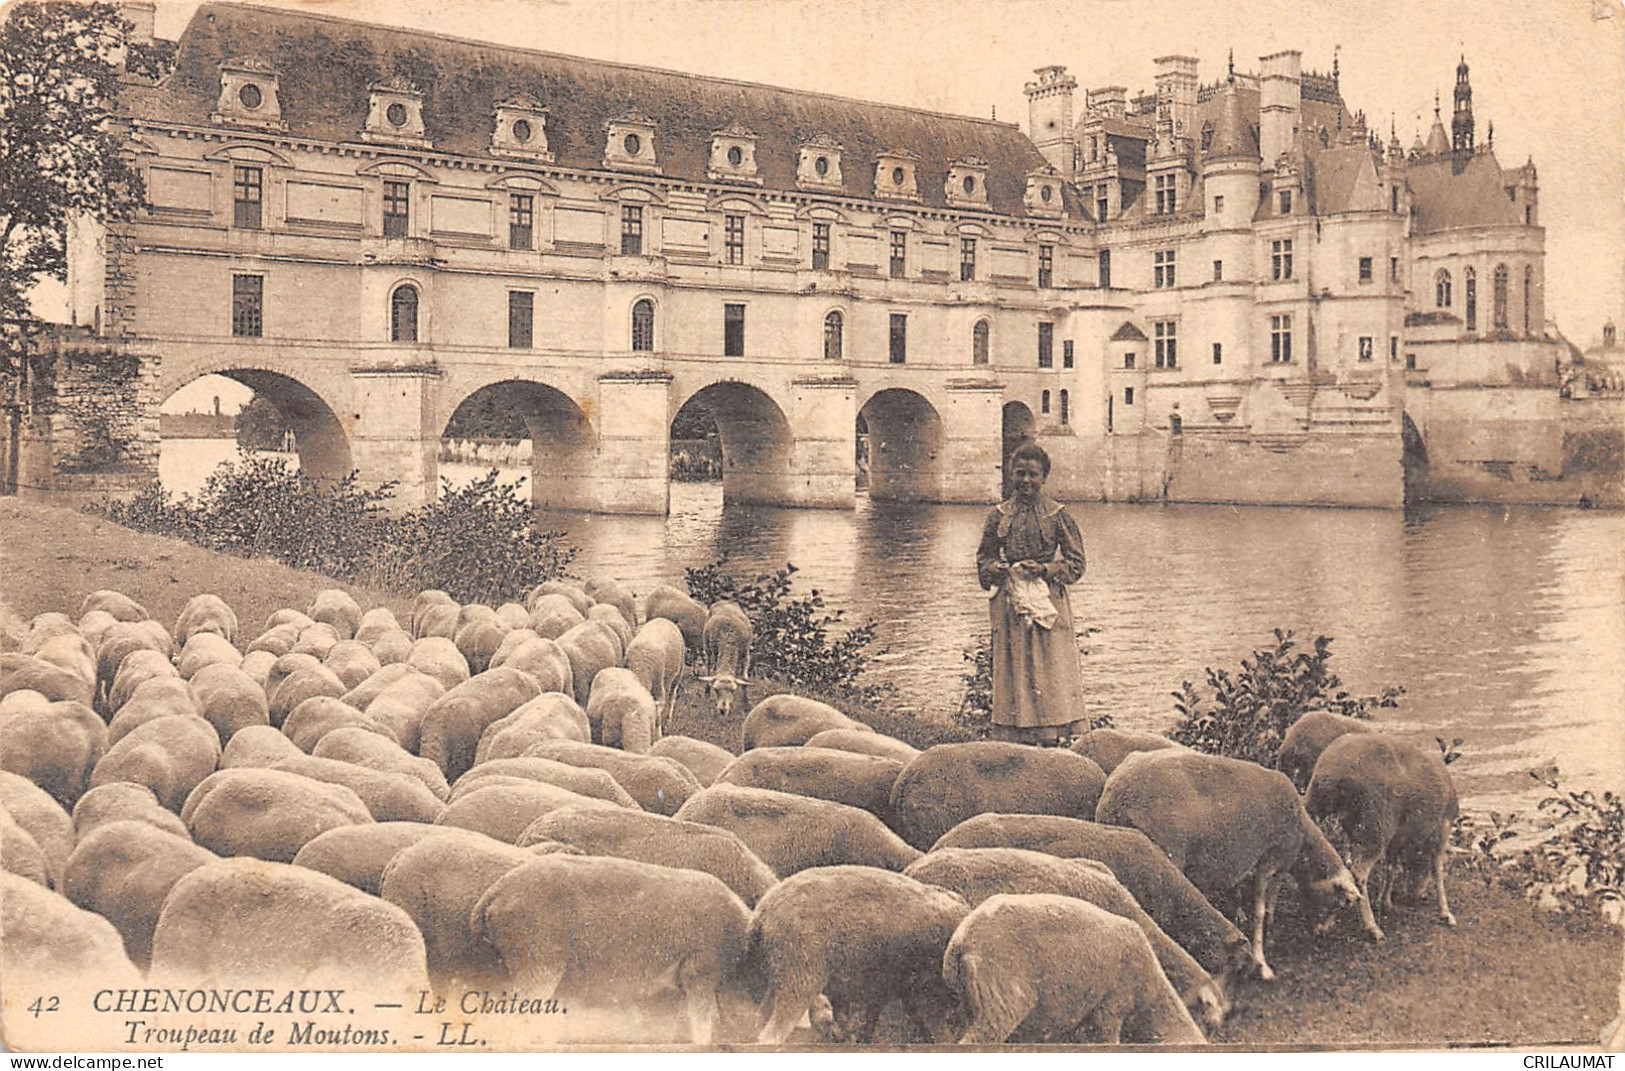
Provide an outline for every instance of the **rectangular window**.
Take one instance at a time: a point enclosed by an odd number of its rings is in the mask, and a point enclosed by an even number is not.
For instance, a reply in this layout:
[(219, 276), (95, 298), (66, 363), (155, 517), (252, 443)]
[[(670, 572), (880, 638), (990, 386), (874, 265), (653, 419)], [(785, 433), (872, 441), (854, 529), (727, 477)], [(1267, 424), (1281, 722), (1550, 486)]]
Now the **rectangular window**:
[(1096, 219), (1100, 222), (1104, 222), (1108, 218), (1109, 208), (1108, 186), (1102, 185), (1097, 188), (1096, 206), (1097, 212)]
[(907, 346), (907, 314), (892, 313), (890, 317), (889, 336), (889, 359), (890, 363), (900, 364), (905, 363)]
[(1154, 252), (1154, 287), (1159, 288), (1171, 288), (1175, 286), (1175, 250), (1163, 250)]
[(1134, 399), (1135, 389), (1131, 386), (1124, 387), (1124, 404), (1130, 406), (1134, 405)]
[(1059, 424), (1066, 425), (1070, 423), (1070, 412), (1069, 391), (1063, 388), (1059, 393)]
[(534, 196), (530, 194), (516, 194), (510, 195), (510, 219), (509, 248), (516, 250), (527, 250), (532, 249), (534, 216)]
[(262, 225), (263, 183), (263, 171), (260, 167), (234, 166), (234, 225), (241, 229), (260, 229)]
[(1279, 193), (1279, 213), (1284, 215), (1290, 213), (1292, 209), (1292, 190), (1281, 190)]
[(1415, 370), (1417, 367), (1416, 355), (1413, 353), (1406, 353), (1405, 358), (1405, 365), (1407, 370)]
[(1395, 282), (1399, 281), (1399, 257), (1390, 257), (1390, 262), (1389, 279)]
[(1216, 195), (1214, 198), (1214, 209), (1215, 213), (1222, 212), (1224, 207), (1224, 199), (1223, 195)]
[(1399, 356), (1398, 351), (1399, 340), (1398, 336), (1391, 336), (1389, 349), (1390, 361), (1397, 361)]
[(385, 180), (383, 184), (383, 237), (405, 237), (409, 234), (410, 211), (410, 186), (407, 181)]
[(1136, 353), (1131, 351), (1124, 354), (1123, 367), (1126, 369), (1132, 369), (1136, 367)]
[(907, 232), (901, 231), (891, 231), (890, 236), (890, 278), (906, 278), (906, 266)]
[(1063, 368), (1070, 369), (1074, 367), (1075, 361), (1074, 341), (1070, 339), (1063, 340)]
[(1392, 213), (1399, 213), (1399, 197), (1400, 191), (1397, 184), (1390, 187), (1390, 209)]
[(1374, 339), (1369, 336), (1360, 336), (1358, 342), (1358, 360), (1361, 362), (1369, 362), (1373, 360), (1374, 352)]
[(1053, 323), (1039, 322), (1038, 326), (1037, 345), (1038, 368), (1048, 369), (1053, 367)]
[(1373, 282), (1373, 258), (1369, 257), (1360, 257), (1358, 261), (1358, 270), (1359, 282), (1363, 284)]
[(621, 213), (621, 254), (626, 255), (642, 255), (643, 224), (642, 205), (623, 205)]
[(1280, 314), (1270, 316), (1271, 332), (1271, 363), (1291, 363), (1292, 356), (1291, 314)]
[(533, 347), (534, 295), (530, 292), (510, 291), (508, 295), (508, 344), (510, 348), (527, 349)]
[(1098, 252), (1098, 286), (1108, 289), (1112, 287), (1111, 274), (1111, 258), (1110, 251), (1103, 249)]
[(261, 337), (263, 332), (263, 275), (233, 275), (232, 334), (237, 337)]
[(1177, 367), (1177, 322), (1169, 320), (1154, 322), (1154, 361), (1157, 368), (1173, 369)]
[(1040, 415), (1049, 415), (1051, 408), (1051, 392), (1047, 390), (1041, 392), (1040, 401)]
[(744, 356), (745, 350), (744, 338), (745, 326), (745, 305), (729, 303), (724, 305), (724, 356), (737, 357)]
[(1215, 260), (1213, 263), (1213, 270), (1212, 279), (1216, 282), (1223, 281), (1223, 260)]
[(961, 281), (973, 281), (976, 277), (976, 238), (962, 237), (961, 242), (960, 277)]
[(1223, 355), (1221, 343), (1216, 342), (1212, 344), (1212, 364), (1217, 365), (1222, 364), (1222, 357)]
[(1155, 176), (1155, 198), (1156, 214), (1161, 215), (1172, 214), (1177, 211), (1177, 191), (1176, 176), (1169, 174)]
[(1288, 280), (1292, 278), (1293, 244), (1291, 239), (1272, 241), (1272, 279), (1277, 280)]
[(812, 267), (816, 270), (828, 270), (830, 265), (831, 239), (831, 223), (814, 222), (812, 237)]
[(1053, 245), (1041, 244), (1038, 249), (1038, 264), (1037, 285), (1041, 288), (1050, 288), (1053, 284)]
[(725, 214), (725, 262), (734, 265), (743, 264), (745, 259), (745, 217), (741, 214)]

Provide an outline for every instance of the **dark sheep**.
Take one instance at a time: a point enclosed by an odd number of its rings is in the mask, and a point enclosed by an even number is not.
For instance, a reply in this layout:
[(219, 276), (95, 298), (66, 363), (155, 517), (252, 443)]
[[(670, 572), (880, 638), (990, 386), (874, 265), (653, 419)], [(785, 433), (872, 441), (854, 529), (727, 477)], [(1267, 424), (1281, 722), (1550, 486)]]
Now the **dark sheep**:
[(1093, 761), (1064, 750), (1038, 748), (1012, 743), (988, 741), (937, 745), (925, 751), (899, 774), (890, 799), (898, 832), (921, 850), (927, 849), (956, 824), (982, 813), (1049, 814), (1091, 820), (1106, 777)]

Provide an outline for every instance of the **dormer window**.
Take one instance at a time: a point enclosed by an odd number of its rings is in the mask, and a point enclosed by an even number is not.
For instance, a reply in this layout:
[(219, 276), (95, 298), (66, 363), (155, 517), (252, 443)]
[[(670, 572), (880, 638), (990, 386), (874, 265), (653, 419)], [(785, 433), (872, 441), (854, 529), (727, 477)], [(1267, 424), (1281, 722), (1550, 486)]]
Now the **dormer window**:
[(606, 138), (603, 166), (608, 168), (656, 173), (660, 170), (656, 155), (654, 119), (634, 109), (604, 123)]
[(880, 198), (910, 200), (919, 200), (916, 177), (917, 157), (905, 152), (882, 152), (878, 157), (876, 166), (875, 195)]
[(221, 90), (214, 114), (210, 117), (214, 122), (268, 129), (285, 129), (280, 112), (277, 74), (268, 62), (254, 57), (233, 57), (220, 64)]
[(430, 144), (426, 134), (422, 114), (423, 95), (406, 79), (397, 74), (369, 86), (370, 98), (368, 117), (362, 135), (363, 140), (405, 146), (426, 147)]
[(539, 99), (529, 93), (518, 93), (497, 103), (495, 107), (495, 119), (491, 142), (491, 150), (494, 154), (551, 163), (554, 157), (549, 147), (546, 130), (547, 110)]
[(948, 202), (952, 205), (971, 207), (986, 207), (988, 203), (986, 180), (988, 168), (987, 161), (975, 156), (968, 156), (955, 161), (949, 168), (945, 188)]
[(1024, 203), (1029, 213), (1035, 215), (1058, 218), (1064, 215), (1064, 204), (1061, 189), (1061, 177), (1055, 168), (1047, 166), (1028, 173), (1024, 198)]
[(710, 159), (707, 175), (714, 180), (760, 184), (755, 157), (757, 136), (754, 132), (735, 123), (713, 133)]

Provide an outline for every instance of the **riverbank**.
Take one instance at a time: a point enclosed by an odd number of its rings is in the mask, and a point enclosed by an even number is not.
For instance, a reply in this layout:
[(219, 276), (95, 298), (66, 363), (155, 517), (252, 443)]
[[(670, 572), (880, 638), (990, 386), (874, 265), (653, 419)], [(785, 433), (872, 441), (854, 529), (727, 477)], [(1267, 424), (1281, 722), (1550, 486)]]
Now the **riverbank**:
[[(1513, 892), (1456, 872), (1451, 879), (1451, 902), (1461, 923), (1455, 931), (1439, 927), (1424, 909), (1403, 910), (1387, 924), (1389, 941), (1376, 947), (1351, 932), (1318, 939), (1299, 938), (1292, 895), (1284, 895), (1269, 957), (1282, 978), (1269, 986), (1248, 982), (1238, 994), (1235, 1014), (1215, 1041), (1244, 1048), (1377, 1045), (1594, 1044), (1599, 1032), (1617, 1013), (1621, 963), (1620, 934), (1604, 923), (1546, 917)], [(5, 497), (0, 505), (0, 596), (24, 619), (53, 609), (75, 615), (85, 595), (100, 588), (118, 588), (141, 602), (159, 619), (172, 624), (186, 598), (204, 589), (218, 594), (237, 610), (245, 630), (256, 630), (275, 608), (307, 606), (316, 590), (345, 587), (365, 606), (386, 605), (403, 615), (410, 598), (336, 583), (321, 575), (215, 553), (171, 539), (140, 534), (68, 509)], [(739, 719), (720, 720), (705, 706), (700, 689), (690, 685), (676, 714), (675, 730), (738, 749)], [(964, 735), (957, 726), (925, 723), (883, 710), (854, 709), (852, 714), (921, 747)]]

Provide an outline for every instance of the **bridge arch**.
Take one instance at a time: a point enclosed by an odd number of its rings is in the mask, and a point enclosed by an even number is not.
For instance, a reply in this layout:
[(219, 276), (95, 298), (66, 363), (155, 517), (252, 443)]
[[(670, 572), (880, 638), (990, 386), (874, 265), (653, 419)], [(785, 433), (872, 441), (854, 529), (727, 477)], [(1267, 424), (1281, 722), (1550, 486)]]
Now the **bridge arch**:
[(1425, 439), (1409, 413), (1402, 413), (1402, 457), (1405, 501), (1420, 501), (1420, 495), (1425, 489), (1429, 478), (1430, 462)]
[(778, 402), (764, 388), (739, 380), (721, 380), (699, 388), (686, 398), (671, 412), (673, 421), (687, 406), (704, 406), (716, 424), (721, 447), (723, 495), (724, 503), (781, 504), (790, 500), (794, 438), (788, 417)]
[(1001, 452), (1002, 496), (1008, 498), (1012, 491), (1009, 469), (1009, 459), (1012, 452), (1023, 442), (1035, 437), (1037, 424), (1035, 416), (1030, 408), (1023, 402), (1014, 400), (1003, 403), (1002, 412), (1001, 435)]
[(906, 388), (885, 388), (871, 395), (858, 411), (868, 431), (869, 487), (871, 499), (877, 501), (941, 501), (944, 493), (942, 454), (946, 439), (946, 429), (938, 408), (922, 394)]
[(538, 380), (517, 376), (476, 385), (447, 404), (440, 428), (441, 439), (474, 440), (478, 445), (467, 461), (485, 468), (523, 465), (521, 444), (528, 439), (530, 446), (529, 470), (532, 499), (536, 507), (568, 510), (593, 508), (593, 470), (597, 435), (585, 408), (562, 389)]
[(300, 471), (316, 481), (337, 481), (349, 475), (354, 468), (350, 434), (339, 414), (343, 399), (334, 398), (287, 372), (261, 367), (245, 367), (234, 361), (220, 360), (187, 369), (173, 376), (165, 376), (160, 385), (165, 401), (183, 388), (209, 375), (219, 375), (244, 385), (273, 406), (291, 433)]

